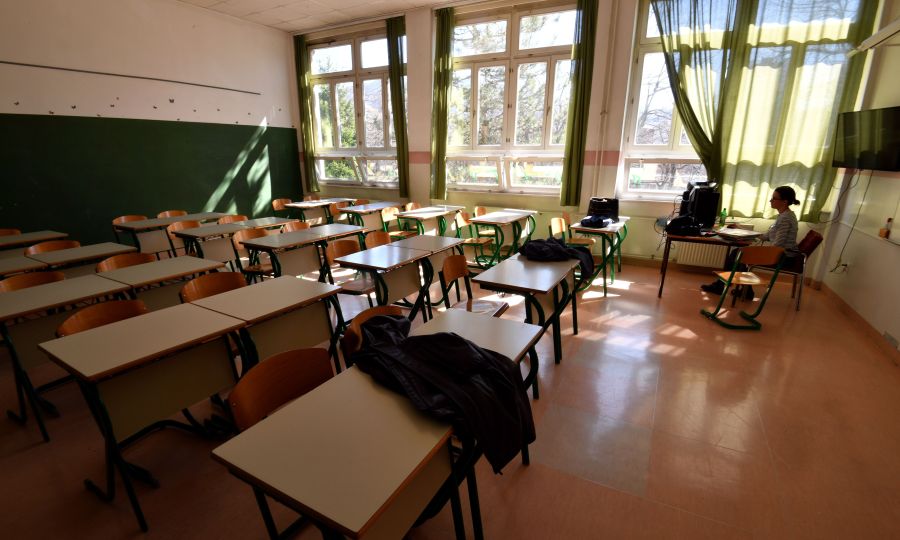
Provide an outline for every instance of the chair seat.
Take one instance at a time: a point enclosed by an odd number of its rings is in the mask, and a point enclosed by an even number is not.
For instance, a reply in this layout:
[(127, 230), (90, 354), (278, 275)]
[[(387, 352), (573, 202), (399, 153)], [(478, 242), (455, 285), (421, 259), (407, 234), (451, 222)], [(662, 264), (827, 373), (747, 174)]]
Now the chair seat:
[(590, 238), (578, 237), (572, 237), (568, 239), (564, 242), (568, 245), (585, 246), (590, 246), (595, 243), (595, 239)]
[(389, 231), (389, 235), (390, 235), (392, 239), (403, 239), (419, 235), (414, 231), (403, 230), (401, 231)]
[(352, 295), (367, 295), (375, 292), (375, 281), (369, 276), (362, 277), (338, 284), (341, 288), (341, 293)]
[(472, 238), (467, 238), (461, 243), (464, 245), (485, 245), (493, 243), (493, 239), (485, 237), (476, 237)]
[(242, 267), (241, 271), (246, 274), (273, 274), (274, 272), (272, 265), (269, 263), (259, 264)]
[[(758, 285), (762, 284), (761, 278), (752, 272), (735, 272), (734, 276), (732, 280), (732, 284), (737, 285)], [(715, 273), (718, 278), (727, 283), (728, 280), (731, 273), (730, 271), (720, 271)]]
[(499, 317), (508, 310), (509, 304), (505, 302), (491, 301), (479, 299), (467, 299), (451, 305), (450, 309), (461, 309), (473, 313), (488, 314), (494, 317)]

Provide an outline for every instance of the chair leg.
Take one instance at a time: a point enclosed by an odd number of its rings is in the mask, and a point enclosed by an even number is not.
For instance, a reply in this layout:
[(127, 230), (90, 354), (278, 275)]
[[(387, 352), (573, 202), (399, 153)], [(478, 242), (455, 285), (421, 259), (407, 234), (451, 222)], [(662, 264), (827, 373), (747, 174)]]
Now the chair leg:
[[(800, 306), (802, 295), (803, 290), (805, 282), (805, 266), (799, 277), (800, 279), (799, 287), (797, 295), (796, 311), (800, 311)], [(795, 278), (796, 280), (796, 275)]]

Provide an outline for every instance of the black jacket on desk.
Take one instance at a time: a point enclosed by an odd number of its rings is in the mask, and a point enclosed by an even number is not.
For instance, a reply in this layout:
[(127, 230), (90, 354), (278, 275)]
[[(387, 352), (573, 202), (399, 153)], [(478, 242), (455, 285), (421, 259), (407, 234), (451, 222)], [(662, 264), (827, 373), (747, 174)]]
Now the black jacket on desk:
[(560, 240), (554, 237), (550, 237), (545, 240), (537, 239), (526, 242), (519, 250), (520, 254), (533, 261), (563, 261), (571, 258), (579, 261), (582, 276), (588, 276), (592, 275), (594, 267), (593, 257), (591, 253), (587, 248), (569, 246)]
[(352, 356), (353, 363), (381, 384), (408, 397), (416, 408), (438, 419), (452, 423), (457, 438), (476, 440), (497, 474), (527, 444), (535, 441), (535, 430), (529, 402), (518, 366), (502, 355), (483, 349), (452, 332), (409, 337), (410, 321), (404, 317), (376, 316), (362, 325), (363, 347)]

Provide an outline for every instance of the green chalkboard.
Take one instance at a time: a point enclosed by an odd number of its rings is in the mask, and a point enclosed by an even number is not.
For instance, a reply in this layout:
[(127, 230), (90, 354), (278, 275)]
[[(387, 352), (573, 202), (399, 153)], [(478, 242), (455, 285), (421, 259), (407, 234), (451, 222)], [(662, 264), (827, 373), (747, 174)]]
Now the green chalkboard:
[(13, 227), (24, 231), (50, 229), (68, 232), (71, 238), (87, 243), (112, 240), (111, 219), (123, 214), (141, 214), (153, 217), (162, 210), (217, 211), (245, 214), (254, 217), (272, 215), (271, 198), (302, 199), (296, 129), (182, 122), (57, 116), (0, 114), (0, 177), (2, 181), (0, 200), (0, 228)]

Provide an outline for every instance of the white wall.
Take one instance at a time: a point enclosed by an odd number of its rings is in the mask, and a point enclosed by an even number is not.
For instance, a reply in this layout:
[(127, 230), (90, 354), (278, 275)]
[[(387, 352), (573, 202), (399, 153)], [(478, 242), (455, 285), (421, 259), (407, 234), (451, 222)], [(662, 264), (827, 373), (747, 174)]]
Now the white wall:
[(0, 64), (0, 113), (114, 117), (181, 121), (290, 127), (297, 123), (292, 42), (289, 34), (170, 0), (29, 0), (0, 2), (0, 60), (183, 81), (251, 91), (256, 95), (171, 83)]

